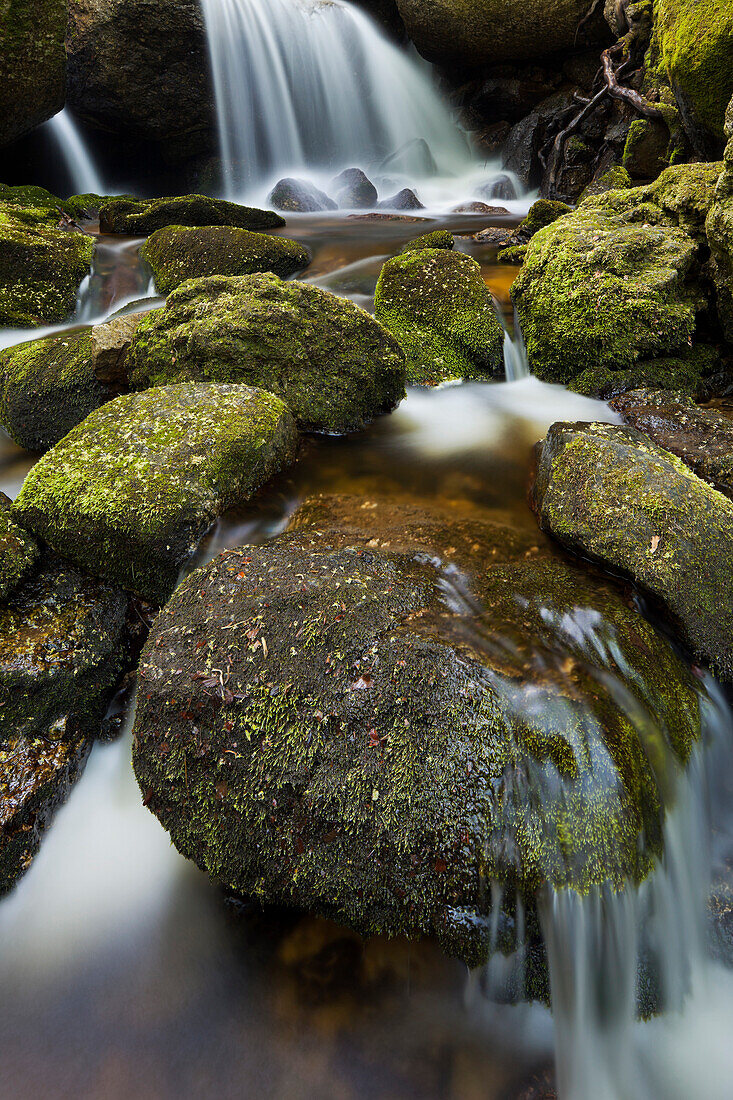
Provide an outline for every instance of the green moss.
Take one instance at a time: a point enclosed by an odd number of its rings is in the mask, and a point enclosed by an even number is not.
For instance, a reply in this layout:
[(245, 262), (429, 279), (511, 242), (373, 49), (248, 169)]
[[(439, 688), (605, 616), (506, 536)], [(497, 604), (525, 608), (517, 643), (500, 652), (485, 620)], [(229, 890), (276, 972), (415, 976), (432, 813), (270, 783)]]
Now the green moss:
[(38, 547), (32, 536), (15, 522), (11, 513), (11, 502), (6, 495), (0, 492), (0, 601), (4, 601), (12, 590), (17, 587), (35, 563), (38, 556)]
[(89, 272), (94, 250), (93, 239), (81, 233), (58, 229), (58, 212), (43, 208), (17, 206), (0, 201), (0, 324), (22, 327), (65, 320), (73, 311), (79, 286)]
[(453, 250), (455, 247), (455, 237), (449, 230), (436, 230), (420, 236), (406, 244), (401, 250), (401, 254), (405, 254), (426, 249), (444, 249)]
[(731, 63), (731, 42), (733, 38), (733, 10), (727, 0), (655, 0), (654, 49), (663, 73), (676, 95), (688, 125), (693, 129), (702, 130), (717, 146), (722, 148), (725, 110), (733, 92), (733, 67)]
[(424, 249), (391, 258), (382, 269), (375, 292), (375, 316), (399, 341), (408, 359), (408, 380), (414, 384), (431, 385), (452, 379), (493, 377), (502, 371), (503, 332), (496, 316), (492, 297), (483, 279), (479, 265), (467, 255), (443, 249)]
[(117, 398), (89, 415), (38, 462), (27, 476), (14, 508), (18, 520), (64, 556), (96, 574), (153, 601), (162, 602), (172, 590), (183, 567), (208, 527), (224, 510), (249, 498), (262, 483), (294, 459), (298, 438), (291, 415), (281, 401), (271, 395), (241, 386), (203, 384), (172, 386)]
[(733, 98), (727, 114), (728, 121), (727, 132), (730, 137), (726, 150), (723, 169), (716, 187), (715, 200), (711, 207), (706, 220), (706, 232), (712, 255), (712, 265), (717, 297), (717, 310), (726, 340), (733, 345)]
[(152, 267), (157, 290), (163, 294), (168, 294), (189, 279), (218, 275), (235, 276), (270, 271), (284, 279), (307, 267), (311, 258), (309, 251), (298, 243), (284, 238), (255, 233), (234, 227), (192, 227), (170, 226), (153, 232), (142, 248), (141, 255)]
[(2, 81), (0, 85), (0, 145), (6, 145), (55, 115), (64, 106), (65, 84), (65, 38), (69, 12), (68, 0), (8, 0), (0, 6), (0, 49), (2, 53)]
[(717, 675), (729, 680), (733, 675), (733, 613), (728, 596), (730, 571), (733, 566), (733, 503), (690, 471), (678, 458), (656, 446), (635, 430), (596, 424), (582, 425), (557, 424), (550, 431), (541, 453), (535, 491), (542, 525), (559, 540), (629, 576), (666, 605), (698, 657), (710, 663)]
[(366, 934), (438, 934), (451, 949), (475, 962), (480, 952), (471, 933), (456, 934), (454, 912), (486, 916), (490, 906), (486, 882), (496, 880), (530, 898), (545, 883), (579, 889), (643, 878), (661, 851), (664, 810), (673, 799), (676, 776), (699, 732), (699, 704), (693, 678), (665, 641), (609, 588), (594, 586), (580, 570), (557, 560), (507, 560), (501, 555), (512, 533), (487, 523), (483, 541), (500, 549), (498, 565), (479, 554), (466, 580), (480, 610), (470, 628), (441, 601), (440, 541), (424, 553), (425, 526), (418, 547), (400, 552), (373, 548), (381, 527), (378, 510), (365, 513), (359, 498), (352, 504), (354, 542), (332, 549), (333, 529), (308, 526), (265, 545), (230, 551), (185, 581), (159, 619), (143, 654), (134, 738), (134, 766), (142, 791), (179, 850), (227, 887), (269, 902), (292, 904), (334, 918)]
[(588, 396), (600, 397), (604, 400), (635, 389), (645, 388), (685, 393), (700, 399), (706, 398), (709, 394), (709, 388), (705, 378), (719, 365), (719, 357), (715, 349), (707, 345), (698, 345), (688, 357), (676, 358), (662, 358), (638, 363), (635, 367), (625, 370), (614, 370), (604, 367), (589, 368), (573, 379), (569, 388), (575, 392)]
[(519, 245), (501, 249), (496, 256), (499, 263), (520, 265), (524, 263), (527, 252), (527, 245)]
[(572, 209), (568, 204), (558, 201), (543, 199), (539, 199), (532, 206), (527, 215), (517, 228), (517, 233), (523, 237), (528, 239), (541, 229), (553, 223)]
[(285, 225), (284, 219), (274, 212), (261, 210), (202, 195), (188, 195), (169, 198), (138, 200), (127, 198), (114, 199), (103, 205), (100, 211), (100, 224), (103, 232), (136, 236), (147, 236), (159, 229), (169, 226), (229, 226), (253, 230), (280, 228)]
[(633, 183), (631, 177), (625, 167), (615, 165), (597, 179), (590, 183), (585, 189), (578, 200), (579, 204), (587, 198), (605, 193), (611, 190), (624, 190), (632, 187)]
[(138, 388), (184, 381), (238, 382), (258, 386), (285, 400), (303, 430), (337, 434), (357, 430), (376, 417), (392, 410), (404, 396), (405, 361), (400, 346), (372, 317), (351, 302), (305, 283), (281, 281), (276, 275), (268, 273), (242, 277), (214, 277), (186, 282), (169, 297), (165, 309), (147, 315), (136, 332), (127, 360), (131, 386)]

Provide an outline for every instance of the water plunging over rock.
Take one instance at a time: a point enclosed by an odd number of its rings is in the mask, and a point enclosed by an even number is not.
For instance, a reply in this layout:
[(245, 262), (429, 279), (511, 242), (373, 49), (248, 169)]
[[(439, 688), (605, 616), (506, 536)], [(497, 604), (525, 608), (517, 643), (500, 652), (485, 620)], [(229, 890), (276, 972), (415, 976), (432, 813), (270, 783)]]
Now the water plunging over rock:
[(214, 82), (226, 191), (231, 195), (306, 167), (325, 170), (377, 164), (404, 146), (402, 172), (422, 175), (421, 138), (427, 144), (440, 174), (455, 174), (471, 165), (467, 143), (420, 66), (384, 38), (366, 15), (340, 0), (203, 0)]

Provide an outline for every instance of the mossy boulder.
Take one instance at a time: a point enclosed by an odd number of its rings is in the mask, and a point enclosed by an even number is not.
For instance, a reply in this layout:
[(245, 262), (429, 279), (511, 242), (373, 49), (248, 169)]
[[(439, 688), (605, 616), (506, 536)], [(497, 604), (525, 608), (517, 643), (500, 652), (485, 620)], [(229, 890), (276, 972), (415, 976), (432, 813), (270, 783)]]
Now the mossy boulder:
[(22, 207), (0, 201), (0, 324), (21, 327), (64, 321), (73, 311), (81, 282), (89, 273), (94, 251), (93, 239), (83, 233), (58, 228), (59, 213), (46, 208)]
[(422, 235), (407, 243), (401, 250), (401, 254), (422, 251), (426, 249), (443, 249), (454, 250), (455, 246), (455, 237), (449, 230), (436, 230)]
[(229, 226), (197, 227), (168, 226), (153, 233), (142, 247), (141, 254), (153, 270), (156, 289), (162, 294), (168, 294), (187, 280), (214, 275), (235, 276), (270, 271), (285, 279), (307, 267), (311, 258), (308, 249), (295, 241)]
[(586, 199), (578, 208), (535, 234), (527, 246), (524, 268), (511, 290), (522, 328), (532, 372), (542, 380), (566, 383), (589, 369), (627, 370), (654, 358), (680, 358), (687, 354), (695, 339), (698, 315), (707, 309), (706, 291), (700, 280), (700, 269), (706, 255), (704, 221), (712, 204), (719, 165), (698, 164), (670, 167), (651, 186), (612, 191)]
[(36, 573), (11, 595), (0, 608), (0, 894), (9, 888), (28, 867), (55, 807), (64, 797), (86, 758), (90, 741), (97, 733), (128, 654), (127, 599), (121, 591), (78, 571), (51, 554), (45, 554)]
[(261, 485), (295, 458), (298, 435), (290, 412), (277, 397), (247, 387), (202, 383), (163, 387), (117, 398), (89, 415), (37, 463), (27, 477), (14, 507), (20, 522), (69, 560), (151, 601), (162, 603), (174, 588), (180, 573), (207, 529), (224, 510), (251, 497)]
[(410, 38), (425, 57), (437, 63), (459, 65), (462, 71), (496, 62), (524, 61), (595, 42), (603, 41), (608, 32), (600, 15), (580, 27), (589, 10), (587, 0), (526, 0), (520, 5), (513, 0), (397, 0), (399, 10)]
[(141, 200), (122, 198), (109, 200), (100, 210), (100, 225), (102, 232), (141, 237), (148, 236), (157, 230), (169, 226), (228, 226), (252, 230), (275, 229), (285, 226), (285, 220), (274, 212), (247, 207), (228, 201), (201, 195), (187, 195), (178, 197)]
[(733, 499), (733, 420), (711, 409), (701, 408), (690, 399), (681, 395), (640, 388), (613, 399), (612, 406), (621, 416), (625, 423), (638, 430), (661, 447), (677, 456), (701, 478), (710, 483), (727, 497)]
[(695, 144), (709, 155), (717, 155), (724, 144), (723, 127), (726, 108), (733, 92), (733, 9), (728, 0), (654, 0), (654, 36), (652, 50), (661, 74), (673, 89), (687, 129)]
[[(354, 927), (363, 934), (438, 935), (446, 949), (474, 965), (486, 959), (492, 880), (531, 899), (545, 883), (579, 889), (644, 877), (662, 848), (661, 824), (674, 776), (699, 733), (699, 705), (693, 678), (666, 641), (609, 587), (590, 582), (583, 571), (539, 552), (512, 531), (478, 518), (452, 529), (451, 517), (411, 511), (402, 529), (393, 502), (365, 511), (362, 498), (317, 501), (295, 531), (266, 544), (229, 551), (185, 581), (157, 621), (142, 657), (132, 760), (142, 793), (180, 851), (226, 888), (272, 903), (294, 905)], [(476, 612), (465, 618), (447, 593), (446, 553), (461, 571), (461, 592)], [(633, 722), (640, 707), (650, 721)]]
[(633, 187), (633, 182), (629, 173), (625, 167), (615, 165), (600, 175), (589, 184), (581, 194), (578, 201), (582, 203), (584, 199), (618, 189), (627, 189)]
[(0, 7), (0, 145), (8, 144), (53, 116), (64, 107), (66, 83), (65, 35), (68, 18), (68, 0), (11, 0)]
[(712, 254), (714, 279), (717, 295), (717, 309), (727, 342), (733, 345), (733, 98), (729, 105), (726, 120), (726, 133), (729, 139), (724, 156), (724, 166), (716, 187), (715, 198), (707, 217), (706, 232)]
[(4, 601), (12, 590), (16, 588), (36, 562), (39, 552), (38, 547), (33, 537), (16, 522), (12, 515), (12, 503), (6, 495), (0, 492), (0, 601)]
[(383, 266), (375, 291), (375, 316), (398, 340), (408, 359), (407, 381), (421, 385), (433, 385), (456, 379), (483, 379), (499, 376), (503, 368), (503, 331), (497, 317), (492, 297), (483, 279), (480, 266), (467, 255), (444, 248), (428, 248), (405, 253), (391, 259)]
[(630, 577), (665, 605), (697, 657), (709, 663), (722, 679), (733, 679), (733, 608), (730, 597), (733, 562), (733, 502), (697, 476), (682, 461), (632, 428), (597, 424), (557, 424), (552, 427), (539, 453), (535, 497), (542, 527), (568, 547)]
[(97, 408), (128, 389), (124, 367), (125, 355), (142, 315), (133, 314), (81, 332), (66, 332), (12, 347), (0, 353), (0, 423), (17, 444), (31, 451), (46, 451)]
[(130, 382), (136, 388), (186, 381), (238, 382), (263, 388), (283, 399), (303, 430), (336, 434), (358, 430), (377, 416), (392, 411), (404, 396), (405, 371), (404, 356), (398, 344), (371, 316), (352, 303), (306, 283), (282, 282), (275, 274), (263, 274), (241, 277), (214, 277), (188, 282), (171, 294), (164, 309), (151, 313), (138, 329), (128, 357)]
[(15, 206), (28, 207), (39, 209), (47, 209), (55, 215), (57, 220), (62, 212), (73, 218), (83, 218), (91, 212), (88, 205), (89, 200), (97, 199), (101, 202), (107, 201), (96, 196), (76, 196), (66, 199), (62, 199), (42, 187), (35, 185), (23, 185), (11, 186), (0, 184), (0, 202)]
[(720, 363), (719, 352), (712, 345), (698, 344), (686, 353), (676, 357), (658, 358), (640, 362), (631, 368), (618, 370), (603, 366), (589, 367), (571, 381), (569, 387), (574, 392), (607, 400), (630, 391), (644, 388), (682, 393), (701, 400), (709, 397), (711, 392), (711, 377)]
[(660, 120), (637, 119), (630, 126), (623, 154), (623, 165), (631, 177), (638, 180), (654, 180), (668, 166), (670, 153), (670, 132), (666, 124)]

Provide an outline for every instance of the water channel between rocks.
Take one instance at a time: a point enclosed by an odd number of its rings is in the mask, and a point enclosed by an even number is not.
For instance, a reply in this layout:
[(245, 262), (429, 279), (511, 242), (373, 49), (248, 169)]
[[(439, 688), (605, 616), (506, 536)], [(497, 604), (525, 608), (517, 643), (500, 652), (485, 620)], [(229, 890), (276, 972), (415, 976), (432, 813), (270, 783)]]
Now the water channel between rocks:
[[(545, 899), (540, 908), (556, 999), (556, 1021), (540, 1004), (498, 1004), (489, 996), (492, 974), (473, 976), (430, 941), (368, 940), (323, 920), (228, 902), (178, 853), (142, 801), (130, 767), (129, 727), (117, 743), (95, 747), (85, 773), (60, 813), (29, 873), (0, 908), (0, 1031), (5, 1097), (173, 1098), (183, 1096), (442, 1098), (493, 1100), (518, 1096), (522, 1081), (544, 1079), (557, 1041), (561, 1082), (568, 1098), (614, 1100), (624, 1082), (635, 1082), (624, 1096), (723, 1099), (730, 1095), (733, 1065), (721, 1027), (733, 1000), (730, 977), (706, 960), (702, 911), (712, 863), (724, 863), (730, 850), (723, 758), (731, 740), (728, 710), (711, 681), (700, 688), (708, 716), (706, 744), (695, 755), (669, 823), (665, 864), (638, 897), (574, 899), (566, 893)], [(298, 463), (247, 507), (227, 515), (207, 534), (192, 565), (204, 563), (227, 547), (265, 540), (281, 531), (299, 502), (315, 492), (357, 494), (367, 507), (376, 496), (463, 514), (474, 511), (545, 541), (526, 502), (534, 444), (555, 420), (615, 420), (608, 406), (526, 377), (518, 381), (413, 389), (397, 411), (352, 438), (307, 438)], [(314, 258), (303, 278), (371, 309), (380, 265), (415, 234), (445, 225), (458, 234), (476, 230), (474, 218), (386, 221), (331, 216), (290, 218), (286, 233), (309, 244)], [(125, 308), (156, 306), (135, 243), (100, 237), (94, 274), (86, 285), (73, 326), (95, 323)], [(678, 997), (664, 1017), (634, 1024), (636, 933), (641, 913), (649, 912), (673, 961), (684, 958), (696, 972), (669, 977)], [(478, 259), (510, 333), (513, 322), (508, 291), (516, 269), (496, 264), (492, 251), (460, 236), (456, 245)], [(14, 497), (34, 459), (3, 437), (0, 441), (0, 489)], [(3, 333), (3, 344), (16, 343), (24, 334)]]

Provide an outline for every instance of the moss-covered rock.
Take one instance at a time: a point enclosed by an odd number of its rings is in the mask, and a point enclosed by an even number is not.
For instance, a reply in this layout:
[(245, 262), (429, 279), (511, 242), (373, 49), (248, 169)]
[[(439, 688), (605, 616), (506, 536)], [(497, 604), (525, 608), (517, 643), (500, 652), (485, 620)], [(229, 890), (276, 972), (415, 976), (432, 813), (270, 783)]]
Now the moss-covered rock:
[(16, 588), (35, 563), (39, 553), (37, 545), (32, 536), (15, 522), (11, 514), (12, 503), (5, 494), (0, 493), (0, 601), (4, 601), (12, 590)]
[(430, 60), (443, 64), (458, 64), (462, 70), (495, 62), (528, 60), (593, 42), (603, 41), (608, 32), (603, 23), (602, 15), (580, 26), (588, 12), (588, 0), (523, 0), (522, 5), (512, 0), (398, 0), (398, 8), (410, 37), (422, 54)]
[(707, 299), (700, 281), (700, 266), (705, 257), (704, 223), (713, 200), (719, 165), (697, 164), (670, 167), (651, 186), (613, 191), (587, 199), (575, 210), (538, 232), (528, 244), (524, 268), (511, 290), (520, 320), (532, 371), (543, 380), (567, 383), (587, 369), (627, 370), (651, 358), (678, 358), (687, 353), (695, 337), (698, 313), (707, 308)]
[(11, 0), (0, 5), (0, 146), (11, 142), (50, 118), (63, 108), (65, 95), (65, 39), (68, 16), (68, 0)]
[(252, 230), (275, 229), (285, 225), (284, 219), (274, 212), (256, 209), (202, 195), (186, 195), (177, 197), (142, 200), (123, 198), (109, 200), (100, 210), (100, 225), (102, 232), (133, 236), (148, 236), (157, 230), (169, 226), (228, 226)]
[(131, 384), (136, 388), (186, 381), (240, 382), (264, 388), (285, 401), (304, 430), (338, 434), (360, 429), (372, 419), (395, 408), (404, 395), (405, 365), (401, 347), (372, 317), (352, 303), (306, 283), (284, 282), (271, 273), (242, 277), (216, 277), (188, 282), (172, 294), (164, 309), (150, 314), (139, 328), (127, 359)]
[(555, 424), (540, 450), (535, 495), (542, 527), (566, 545), (627, 575), (665, 604), (697, 656), (710, 663), (716, 673), (729, 681), (733, 676), (733, 608), (730, 597), (733, 562), (733, 503), (693, 473), (682, 461), (632, 428), (594, 424)]
[[(35, 185), (25, 185), (11, 186), (0, 184), (0, 201), (9, 205), (49, 210), (55, 215), (57, 221), (61, 211), (73, 218), (83, 217), (90, 213), (87, 206), (87, 200), (98, 199), (98, 196), (75, 196), (68, 199), (62, 199), (42, 187)], [(107, 200), (100, 199), (100, 203)]]
[[(661, 845), (661, 823), (674, 776), (699, 731), (699, 706), (692, 677), (665, 641), (609, 587), (595, 585), (581, 570), (526, 547), (514, 532), (477, 518), (451, 532), (451, 518), (411, 511), (401, 529), (395, 504), (365, 510), (360, 499), (316, 502), (298, 522), (300, 529), (265, 545), (229, 551), (183, 583), (157, 622), (141, 661), (133, 763), (144, 798), (182, 852), (222, 885), (265, 901), (295, 905), (353, 926), (364, 934), (438, 934), (446, 948), (474, 965), (488, 954), (487, 916), (492, 879), (530, 896), (546, 882), (586, 890), (595, 884), (643, 878)], [(462, 600), (446, 598), (452, 583), (442, 563), (446, 555), (461, 568)], [(465, 618), (458, 609), (468, 601), (475, 612)], [(633, 721), (640, 707), (650, 721)]]
[(168, 294), (187, 280), (214, 275), (235, 276), (270, 271), (285, 279), (307, 267), (311, 258), (309, 251), (299, 243), (285, 238), (251, 232), (247, 230), (228, 226), (197, 227), (168, 226), (153, 233), (142, 248), (141, 255), (150, 265), (153, 271), (156, 289), (163, 294)]
[(426, 249), (444, 249), (453, 250), (455, 247), (455, 237), (449, 230), (436, 230), (429, 233), (422, 235), (407, 243), (401, 250), (401, 254), (425, 250)]
[(569, 388), (577, 393), (606, 400), (629, 391), (644, 388), (684, 393), (701, 400), (710, 396), (711, 388), (709, 379), (720, 362), (717, 350), (709, 345), (700, 344), (695, 346), (688, 354), (681, 357), (661, 358), (640, 362), (632, 368), (619, 370), (603, 366), (589, 367), (571, 381)]
[(72, 561), (154, 602), (166, 600), (204, 532), (224, 510), (251, 497), (258, 487), (295, 458), (298, 436), (291, 414), (277, 397), (244, 386), (196, 384), (164, 387), (117, 398), (89, 415), (37, 463), (26, 479), (14, 508), (18, 521)]
[(653, 53), (658, 62), (660, 73), (673, 89), (688, 131), (697, 145), (713, 155), (722, 148), (724, 115), (733, 91), (733, 10), (728, 0), (655, 0)]
[(0, 201), (0, 324), (21, 327), (63, 321), (73, 312), (80, 284), (89, 272), (94, 250), (93, 239), (82, 233), (58, 228), (58, 211), (46, 208), (22, 207)]
[(713, 485), (726, 496), (733, 499), (733, 420), (712, 410), (698, 407), (691, 399), (661, 391), (639, 389), (624, 394), (613, 401), (612, 406), (621, 416), (624, 422), (637, 429), (661, 447), (677, 456), (699, 476)]
[(397, 338), (408, 359), (408, 381), (422, 385), (434, 385), (448, 380), (486, 378), (500, 375), (503, 367), (503, 332), (496, 315), (492, 297), (483, 279), (480, 267), (474, 260), (464, 254), (443, 248), (427, 248), (394, 257), (383, 266), (375, 292), (375, 316)]
[(0, 893), (4, 892), (29, 865), (56, 805), (62, 800), (86, 757), (91, 738), (96, 736), (118, 679), (125, 666), (128, 650), (127, 599), (121, 591), (76, 570), (53, 555), (45, 554), (38, 572), (17, 589), (0, 608)]
[(729, 343), (733, 345), (733, 99), (731, 99), (726, 118), (726, 134), (729, 139), (724, 158), (724, 166), (716, 187), (715, 198), (707, 217), (706, 231), (712, 254), (714, 278), (716, 287), (718, 312), (725, 336)]
[(633, 187), (633, 182), (629, 173), (625, 167), (615, 165), (591, 182), (580, 195), (579, 203), (590, 197), (607, 193), (609, 190), (626, 189)]
[(666, 124), (660, 120), (638, 119), (630, 125), (623, 153), (623, 167), (633, 179), (654, 180), (668, 166), (670, 153), (670, 133)]

